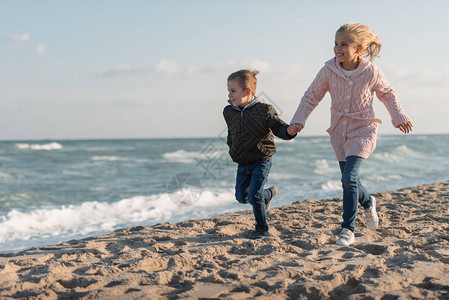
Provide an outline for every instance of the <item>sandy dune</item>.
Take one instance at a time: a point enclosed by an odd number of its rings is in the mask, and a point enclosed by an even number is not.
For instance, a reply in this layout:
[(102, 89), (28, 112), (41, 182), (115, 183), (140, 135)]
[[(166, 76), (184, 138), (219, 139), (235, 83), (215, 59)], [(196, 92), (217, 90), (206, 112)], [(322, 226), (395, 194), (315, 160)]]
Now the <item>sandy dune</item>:
[(382, 226), (376, 230), (368, 230), (361, 215), (357, 218), (356, 244), (347, 248), (335, 244), (341, 221), (341, 199), (312, 200), (300, 201), (284, 207), (270, 209), (268, 213), (271, 237), (261, 240), (252, 240), (253, 218), (249, 210), (208, 219), (187, 221), (176, 224), (166, 223), (148, 227), (133, 227), (106, 234), (53, 246), (34, 248), (19, 253), (0, 255), (0, 298), (59, 299), (125, 299), (144, 299), (213, 298), (244, 299), (255, 297), (270, 299), (378, 299), (449, 298), (449, 181), (375, 194)]

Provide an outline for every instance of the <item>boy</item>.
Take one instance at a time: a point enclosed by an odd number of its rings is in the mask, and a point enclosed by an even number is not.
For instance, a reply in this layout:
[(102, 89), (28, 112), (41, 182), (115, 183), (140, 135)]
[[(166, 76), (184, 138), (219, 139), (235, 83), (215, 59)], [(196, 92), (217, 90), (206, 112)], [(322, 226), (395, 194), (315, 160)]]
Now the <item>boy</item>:
[(232, 160), (238, 164), (235, 193), (237, 201), (243, 204), (249, 203), (253, 206), (253, 210), (256, 222), (256, 240), (270, 235), (266, 217), (266, 211), (269, 207), (272, 200), (279, 190), (274, 186), (264, 190), (264, 186), (267, 181), (272, 162), (271, 156), (276, 152), (273, 134), (285, 140), (293, 139), (296, 135), (290, 135), (287, 131), (288, 125), (279, 118), (275, 108), (271, 105), (260, 102), (255, 96), (257, 84), (256, 76), (259, 71), (241, 70), (230, 75), (227, 80), (229, 103), (224, 109), (223, 113), (228, 129), (227, 143)]

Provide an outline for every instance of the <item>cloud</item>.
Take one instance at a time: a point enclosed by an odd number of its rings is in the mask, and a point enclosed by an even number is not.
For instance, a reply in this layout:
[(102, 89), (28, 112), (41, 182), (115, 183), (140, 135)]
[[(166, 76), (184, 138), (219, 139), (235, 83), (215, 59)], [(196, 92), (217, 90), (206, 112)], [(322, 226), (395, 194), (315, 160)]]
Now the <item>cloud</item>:
[(443, 68), (425, 69), (410, 69), (409, 67), (398, 65), (391, 65), (385, 69), (386, 71), (387, 78), (396, 80), (397, 82), (406, 83), (414, 86), (415, 87), (425, 85), (426, 87), (431, 86), (439, 86), (443, 87), (447, 86), (447, 79), (449, 76), (449, 71)]
[(45, 55), (46, 53), (46, 45), (42, 43), (38, 45), (35, 51), (38, 55)]
[(160, 73), (169, 76), (186, 73), (188, 72), (192, 72), (190, 68), (185, 67), (174, 61), (163, 58), (155, 65), (150, 67), (146, 66), (132, 66), (127, 64), (123, 64), (116, 67), (110, 70), (101, 73), (98, 75), (105, 77), (111, 77), (134, 76), (146, 76), (151, 74)]
[(108, 77), (126, 76), (147, 75), (151, 73), (152, 69), (148, 67), (131, 66), (126, 64), (123, 64), (110, 70), (104, 72), (100, 74), (101, 76)]
[(399, 65), (391, 65), (387, 67), (387, 69), (388, 73), (392, 75), (394, 77), (398, 79), (406, 77), (407, 77), (412, 74), (411, 73), (408, 67)]
[(267, 73), (272, 71), (271, 65), (267, 62), (262, 60), (256, 59), (238, 61), (232, 60), (224, 61), (208, 66), (200, 66), (184, 65), (178, 62), (164, 58), (162, 58), (154, 65), (149, 67), (147, 66), (132, 66), (125, 64), (104, 72), (100, 73), (100, 76), (107, 77), (130, 76), (146, 76), (152, 74), (160, 74), (171, 77), (174, 76), (185, 76), (187, 77), (204, 74), (229, 73), (243, 68), (256, 69), (263, 73)]
[(10, 34), (5, 36), (5, 40), (6, 39), (13, 42), (27, 42), (30, 38), (30, 34), (28, 33), (23, 33), (21, 34), (17, 33), (13, 33), (15, 34)]
[(267, 73), (272, 71), (271, 65), (267, 62), (256, 58), (257, 59), (247, 59), (239, 61), (234, 60), (222, 61), (217, 63), (217, 64), (200, 68), (196, 68), (195, 73), (224, 73), (222, 72), (230, 73), (236, 71), (240, 69), (256, 69), (263, 73)]
[[(188, 70), (188, 66), (187, 68), (180, 65), (179, 63), (164, 58), (159, 61), (159, 62), (156, 66), (154, 71), (168, 75), (173, 75), (177, 74), (184, 73)], [(190, 71), (193, 72), (192, 68)]]
[(271, 67), (269, 63), (268, 62), (257, 59), (252, 59), (254, 60), (247, 60), (243, 61), (243, 65), (248, 65), (248, 67), (243, 67), (245, 68), (256, 69), (263, 73), (268, 73), (271, 71)]

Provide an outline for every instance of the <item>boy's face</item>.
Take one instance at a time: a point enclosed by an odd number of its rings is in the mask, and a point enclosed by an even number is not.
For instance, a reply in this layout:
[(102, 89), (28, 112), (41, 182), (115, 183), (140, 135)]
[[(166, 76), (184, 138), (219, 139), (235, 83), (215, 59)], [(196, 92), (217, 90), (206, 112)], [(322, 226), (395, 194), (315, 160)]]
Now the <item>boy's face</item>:
[(243, 107), (248, 103), (251, 101), (252, 97), (251, 90), (249, 89), (243, 89), (240, 85), (237, 80), (227, 81), (228, 93), (229, 91), (228, 96), (234, 106)]

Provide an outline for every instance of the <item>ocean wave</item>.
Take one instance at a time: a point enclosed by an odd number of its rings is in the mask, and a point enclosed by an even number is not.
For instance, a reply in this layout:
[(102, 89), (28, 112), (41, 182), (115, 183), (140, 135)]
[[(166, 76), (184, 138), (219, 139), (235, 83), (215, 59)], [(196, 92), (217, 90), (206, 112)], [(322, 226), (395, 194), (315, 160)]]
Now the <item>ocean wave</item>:
[(398, 181), (402, 179), (403, 178), (399, 175), (384, 175), (386, 176), (373, 174), (365, 177), (364, 178), (367, 182), (376, 183), (385, 182)]
[(322, 184), (321, 185), (321, 189), (324, 191), (338, 191), (342, 189), (341, 182), (337, 180), (328, 180)]
[(298, 178), (298, 176), (297, 174), (283, 173), (276, 172), (272, 172), (271, 174), (270, 172), (269, 178), (275, 180), (289, 180)]
[(184, 150), (181, 149), (174, 152), (171, 152), (163, 154), (163, 158), (174, 162), (189, 163), (193, 163), (195, 158), (198, 157), (198, 152), (188, 152)]
[(197, 161), (211, 159), (220, 157), (224, 153), (221, 151), (215, 150), (211, 151), (191, 152), (181, 149), (174, 152), (170, 152), (166, 153), (163, 154), (163, 158), (170, 161), (174, 162), (187, 163), (193, 163)]
[[(199, 208), (204, 212), (204, 208), (214, 208), (205, 212), (211, 215), (217, 212), (216, 206), (229, 204), (234, 202), (234, 197), (231, 192), (224, 191), (220, 192), (196, 190), (198, 194), (192, 195), (192, 188), (185, 188), (170, 194), (169, 193), (147, 196), (138, 196), (112, 203), (106, 203), (94, 201), (90, 202), (85, 202), (79, 205), (62, 206), (57, 208), (47, 208), (37, 209), (30, 212), (21, 212), (17, 210), (13, 210), (0, 218), (0, 250), (14, 250), (14, 245), (24, 245), (23, 241), (46, 240), (51, 243), (76, 237), (106, 232), (137, 224), (152, 225), (162, 220), (179, 221), (197, 215)], [(181, 198), (185, 203), (177, 203)]]
[(382, 161), (393, 162), (398, 162), (412, 158), (416, 159), (421, 157), (420, 153), (409, 148), (405, 145), (399, 145), (401, 146), (396, 147), (390, 151), (378, 153), (376, 153), (372, 155), (374, 159), (377, 159)]
[(7, 179), (14, 178), (12, 176), (6, 173), (0, 172), (0, 178)]
[(314, 165), (315, 167), (313, 171), (314, 173), (322, 175), (326, 175), (334, 171), (334, 164), (332, 164), (332, 167), (331, 167), (326, 159), (318, 159), (314, 161)]
[(29, 144), (23, 143), (15, 144), (15, 146), (17, 149), (24, 150), (28, 149), (33, 150), (59, 150), (63, 148), (64, 147), (60, 144), (56, 142), (52, 142), (54, 143), (44, 144)]
[(91, 158), (91, 159), (95, 161), (126, 161), (129, 159), (125, 158), (116, 156), (95, 156)]

